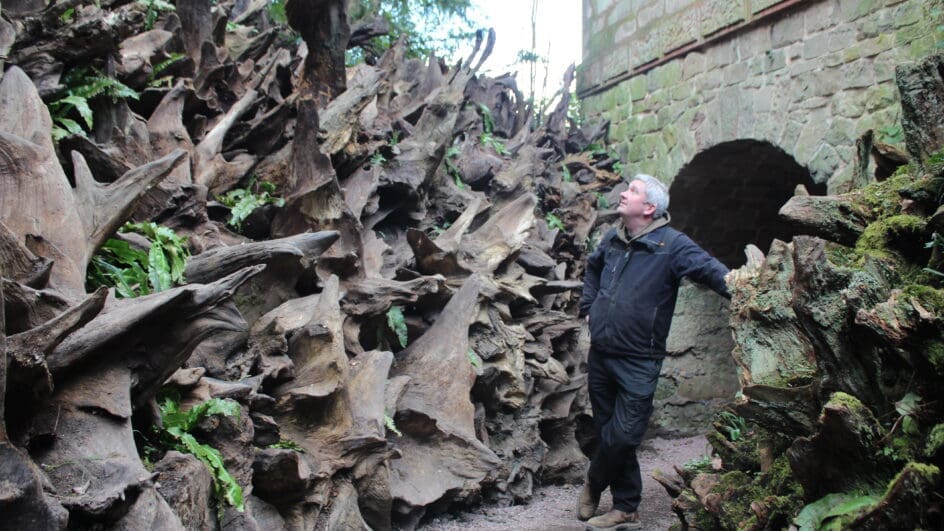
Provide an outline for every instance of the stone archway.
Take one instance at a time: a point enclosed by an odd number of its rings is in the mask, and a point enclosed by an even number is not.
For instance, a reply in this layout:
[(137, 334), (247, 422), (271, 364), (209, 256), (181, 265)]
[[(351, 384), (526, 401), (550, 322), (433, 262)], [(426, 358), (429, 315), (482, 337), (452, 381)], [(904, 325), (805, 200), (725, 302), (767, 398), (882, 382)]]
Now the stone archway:
[[(813, 194), (825, 194), (825, 185), (814, 184), (808, 172), (788, 154), (769, 143), (755, 140), (737, 140), (716, 145), (700, 153), (681, 169), (670, 186), (672, 225), (686, 233), (730, 268), (736, 268), (744, 263), (743, 247), (751, 242), (766, 253), (773, 238), (792, 240), (791, 230), (778, 216), (779, 208), (792, 196), (797, 185), (802, 184)], [(681, 287), (667, 346), (669, 354), (664, 364), (658, 390), (653, 426), (659, 432), (682, 435), (704, 433), (715, 412), (733, 399), (740, 387), (737, 376), (738, 369), (730, 355), (733, 344), (728, 325), (728, 305), (724, 299), (705, 288), (685, 282)]]
[(740, 267), (745, 261), (743, 250), (748, 243), (754, 244), (766, 253), (774, 238), (789, 241), (792, 235), (789, 225), (778, 217), (779, 208), (793, 195), (797, 185), (803, 184), (811, 194), (820, 195), (826, 192), (825, 185), (815, 183), (806, 169), (801, 166), (788, 154), (770, 143), (756, 140), (737, 140), (719, 144), (700, 153), (681, 169), (673, 181), (670, 189), (673, 226), (683, 231), (730, 268)]

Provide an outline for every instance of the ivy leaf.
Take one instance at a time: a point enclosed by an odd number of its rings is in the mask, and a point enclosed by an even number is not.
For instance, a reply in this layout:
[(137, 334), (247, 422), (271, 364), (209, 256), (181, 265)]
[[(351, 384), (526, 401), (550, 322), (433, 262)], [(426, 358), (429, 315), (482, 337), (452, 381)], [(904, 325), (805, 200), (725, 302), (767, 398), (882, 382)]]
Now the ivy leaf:
[(902, 399), (895, 403), (896, 411), (901, 415), (906, 416), (913, 415), (920, 409), (919, 402), (921, 401), (921, 397), (913, 392), (908, 392)]
[(173, 285), (170, 273), (170, 267), (164, 254), (162, 246), (156, 242), (151, 245), (148, 257), (148, 263), (149, 269), (148, 273), (150, 282), (153, 289), (157, 292), (167, 290)]

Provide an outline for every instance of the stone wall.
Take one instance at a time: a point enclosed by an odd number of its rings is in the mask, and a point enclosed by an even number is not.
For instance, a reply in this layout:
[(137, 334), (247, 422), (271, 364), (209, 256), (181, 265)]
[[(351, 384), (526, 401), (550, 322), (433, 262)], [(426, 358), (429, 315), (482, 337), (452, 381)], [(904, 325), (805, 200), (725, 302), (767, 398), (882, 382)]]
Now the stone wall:
[[(815, 193), (845, 191), (850, 185), (855, 140), (868, 129), (876, 130), (879, 141), (900, 142), (899, 101), (893, 73), (897, 65), (927, 56), (944, 37), (936, 29), (943, 21), (939, 0), (584, 0), (584, 58), (578, 70), (578, 91), (584, 116), (591, 120), (605, 118), (611, 122), (609, 141), (618, 147), (627, 176), (640, 172), (650, 173), (671, 184), (673, 223), (732, 267), (740, 266), (743, 246), (751, 242), (766, 251), (772, 238), (791, 238), (778, 223), (777, 211), (798, 184)], [(692, 284), (681, 289), (651, 426), (655, 431), (682, 434), (703, 432), (712, 414), (739, 390), (724, 300)]]
[(578, 92), (585, 117), (610, 119), (610, 140), (618, 146), (628, 172), (646, 171), (669, 182), (695, 155), (720, 143), (744, 139), (766, 141), (784, 151), (809, 170), (814, 181), (829, 184), (830, 191), (841, 191), (847, 186), (856, 138), (869, 128), (885, 132), (885, 141), (896, 141), (893, 129), (899, 121), (898, 93), (893, 80), (895, 65), (925, 57), (944, 36), (936, 34), (941, 3), (924, 0), (788, 0), (784, 2), (749, 0), (584, 0), (584, 58), (578, 74)]

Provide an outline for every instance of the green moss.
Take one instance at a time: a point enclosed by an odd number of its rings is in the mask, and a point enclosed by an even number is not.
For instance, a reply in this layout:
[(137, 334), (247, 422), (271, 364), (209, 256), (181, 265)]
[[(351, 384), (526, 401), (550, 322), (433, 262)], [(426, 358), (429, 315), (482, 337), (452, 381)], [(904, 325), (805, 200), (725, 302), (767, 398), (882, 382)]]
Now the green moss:
[(944, 289), (940, 289), (921, 284), (909, 284), (903, 288), (903, 295), (902, 302), (909, 305), (914, 298), (926, 309), (932, 312), (938, 316), (944, 316)]
[(891, 258), (890, 243), (900, 238), (913, 238), (926, 239), (921, 236), (926, 230), (926, 219), (911, 215), (894, 215), (869, 224), (860, 236), (856, 244), (855, 251), (859, 256), (867, 254), (880, 257)]
[(889, 178), (884, 181), (871, 183), (862, 190), (862, 199), (865, 205), (877, 220), (900, 214), (900, 207), (901, 191), (911, 185), (914, 180), (912, 176), (914, 169), (903, 170), (904, 166)]
[(853, 248), (838, 244), (833, 242), (828, 242), (825, 251), (827, 258), (833, 265), (846, 268), (853, 268), (858, 267), (856, 263), (859, 257)]
[(914, 479), (920, 479), (928, 485), (932, 485), (936, 484), (940, 476), (940, 469), (934, 465), (917, 462), (912, 461), (905, 465), (899, 473), (889, 482), (885, 495), (886, 497), (890, 494), (896, 483), (900, 482), (905, 474), (914, 475)]
[(925, 343), (924, 348), (925, 354), (930, 362), (935, 368), (939, 374), (944, 373), (944, 342), (931, 340)]
[(939, 423), (933, 427), (927, 438), (927, 443), (924, 452), (925, 456), (930, 458), (934, 456), (944, 448), (944, 423)]

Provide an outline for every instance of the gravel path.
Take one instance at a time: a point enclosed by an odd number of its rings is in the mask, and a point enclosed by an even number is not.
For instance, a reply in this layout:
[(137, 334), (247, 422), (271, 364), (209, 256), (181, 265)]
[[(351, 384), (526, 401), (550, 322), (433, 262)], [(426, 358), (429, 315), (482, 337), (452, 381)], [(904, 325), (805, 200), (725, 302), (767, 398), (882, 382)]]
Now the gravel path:
[[(561, 531), (582, 530), (586, 528), (576, 517), (576, 501), (581, 488), (580, 484), (559, 486), (546, 486), (536, 489), (533, 498), (528, 504), (508, 507), (483, 506), (472, 512), (455, 515), (445, 515), (432, 520), (419, 528), (425, 531), (445, 531), (468, 530), (491, 531), (506, 530)], [(678, 521), (671, 509), (671, 499), (662, 487), (650, 476), (656, 468), (671, 473), (673, 465), (679, 465), (706, 455), (710, 449), (706, 439), (702, 436), (677, 439), (654, 438), (644, 441), (638, 452), (643, 476), (643, 502), (639, 509), (643, 528), (647, 530), (665, 530)], [(612, 501), (607, 490), (602, 497), (598, 515), (610, 509)]]

